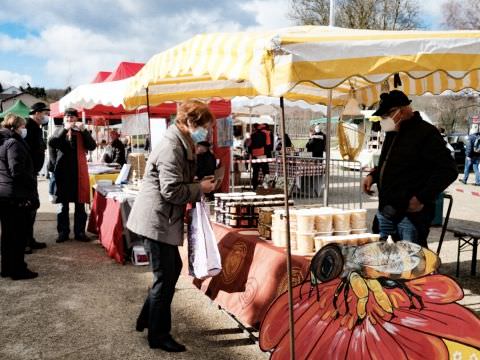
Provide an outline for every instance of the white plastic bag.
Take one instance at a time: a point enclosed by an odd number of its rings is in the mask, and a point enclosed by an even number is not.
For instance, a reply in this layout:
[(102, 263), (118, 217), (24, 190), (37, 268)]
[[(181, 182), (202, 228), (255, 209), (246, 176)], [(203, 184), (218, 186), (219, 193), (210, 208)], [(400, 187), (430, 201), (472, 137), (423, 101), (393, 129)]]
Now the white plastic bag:
[(222, 271), (221, 259), (214, 233), (210, 223), (208, 212), (205, 202), (201, 201), (196, 203), (196, 207), (191, 210), (191, 221), (188, 227), (188, 248), (189, 270), (189, 274), (194, 277), (199, 279), (203, 279), (217, 275)]

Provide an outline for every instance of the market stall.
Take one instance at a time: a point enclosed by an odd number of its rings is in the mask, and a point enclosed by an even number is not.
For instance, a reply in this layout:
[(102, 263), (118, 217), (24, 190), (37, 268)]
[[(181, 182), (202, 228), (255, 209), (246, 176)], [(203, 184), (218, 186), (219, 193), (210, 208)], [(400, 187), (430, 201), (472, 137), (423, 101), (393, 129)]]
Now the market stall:
[[(466, 88), (479, 89), (480, 49), (480, 33), (476, 31), (467, 32), (381, 31), (304, 26), (306, 27), (287, 28), (269, 32), (200, 35), (152, 58), (132, 80), (127, 91), (125, 102), (129, 109), (147, 104), (154, 105), (167, 101), (177, 101), (189, 98), (201, 98), (266, 95), (279, 97), (282, 110), (281, 130), (284, 143), (285, 123), (283, 113), (283, 99), (294, 100), (302, 99), (312, 103), (328, 103), (327, 117), (331, 119), (331, 107), (336, 104), (346, 104), (349, 98), (354, 98), (361, 104), (370, 105), (378, 101), (381, 91), (401, 86), (405, 93), (419, 95), (427, 92), (438, 94), (448, 89), (456, 91)], [(288, 300), (290, 348), (294, 357), (294, 330), (290, 221), (284, 223), (287, 236)], [(324, 199), (328, 205), (328, 191), (330, 155), (327, 150), (326, 165), (326, 194)], [(285, 217), (290, 220), (288, 202), (285, 200)], [(284, 178), (288, 177), (287, 170), (284, 164)], [(282, 159), (285, 165), (286, 154), (283, 150)], [(288, 193), (286, 185), (284, 192), (287, 201)], [(327, 149), (331, 148), (327, 136)], [(327, 135), (330, 128), (327, 121)], [(236, 48), (230, 44), (240, 44)]]

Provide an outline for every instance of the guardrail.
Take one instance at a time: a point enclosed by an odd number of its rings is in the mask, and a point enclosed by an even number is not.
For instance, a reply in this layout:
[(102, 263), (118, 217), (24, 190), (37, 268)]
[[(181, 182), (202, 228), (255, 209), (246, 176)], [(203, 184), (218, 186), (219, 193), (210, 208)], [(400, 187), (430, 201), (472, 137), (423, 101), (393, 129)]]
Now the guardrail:
[[(319, 158), (292, 156), (287, 156), (287, 178), (290, 198), (294, 200), (296, 204), (302, 205), (313, 204), (323, 205), (325, 192), (324, 183), (325, 171), (326, 167), (324, 158)], [(363, 177), (361, 163), (356, 161), (338, 160), (330, 160), (330, 179), (328, 193), (328, 205), (345, 209), (356, 208), (362, 208), (361, 183)], [(268, 163), (269, 175), (265, 179), (261, 173), (259, 183), (271, 187), (283, 190), (283, 166), (280, 156), (275, 158), (264, 159), (254, 162)]]

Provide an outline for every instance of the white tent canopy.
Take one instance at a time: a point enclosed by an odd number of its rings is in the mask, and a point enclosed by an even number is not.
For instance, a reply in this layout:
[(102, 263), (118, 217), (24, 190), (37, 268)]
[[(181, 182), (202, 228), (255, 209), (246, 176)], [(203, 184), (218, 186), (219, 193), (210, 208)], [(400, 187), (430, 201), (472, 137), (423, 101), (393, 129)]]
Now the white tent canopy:
[[(265, 114), (278, 111), (280, 107), (279, 97), (259, 96), (251, 98), (243, 96), (239, 96), (231, 99), (232, 113), (246, 113), (251, 112), (255, 114)], [(313, 112), (319, 112), (326, 113), (326, 106), (322, 105), (312, 105), (302, 100), (296, 101), (292, 101), (286, 100), (283, 105), (287, 108), (309, 110)]]
[(124, 100), (123, 102), (124, 95), (130, 81), (128, 78), (127, 79), (115, 81), (80, 85), (65, 96), (59, 101), (59, 110), (63, 113), (65, 109), (71, 107), (87, 109), (91, 109), (98, 105), (118, 107), (124, 105)]

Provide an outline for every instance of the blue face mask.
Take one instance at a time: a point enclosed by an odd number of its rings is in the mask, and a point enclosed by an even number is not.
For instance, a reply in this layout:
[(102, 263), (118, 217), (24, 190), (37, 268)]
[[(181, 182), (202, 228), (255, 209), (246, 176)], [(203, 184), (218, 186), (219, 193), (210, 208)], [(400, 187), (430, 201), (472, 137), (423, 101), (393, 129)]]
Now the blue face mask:
[(196, 143), (198, 143), (206, 140), (208, 134), (208, 130), (202, 127), (198, 127), (200, 128), (196, 128), (191, 134), (192, 140)]

